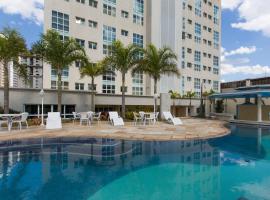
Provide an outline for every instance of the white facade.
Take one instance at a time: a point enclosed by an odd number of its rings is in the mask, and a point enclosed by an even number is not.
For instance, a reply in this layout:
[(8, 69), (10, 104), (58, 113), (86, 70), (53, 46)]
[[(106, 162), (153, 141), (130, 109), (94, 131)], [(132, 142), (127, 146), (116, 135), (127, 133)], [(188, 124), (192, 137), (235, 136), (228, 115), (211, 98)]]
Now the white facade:
[[(52, 28), (58, 30), (62, 35), (75, 38), (80, 44), (84, 46), (87, 53), (91, 60), (96, 62), (102, 59), (109, 51), (108, 47), (113, 40), (117, 39), (122, 41), (126, 45), (133, 43), (144, 47), (151, 42), (158, 47), (169, 46), (178, 56), (178, 66), (181, 73), (181, 77), (169, 76), (163, 76), (160, 82), (159, 92), (167, 92), (170, 90), (174, 90), (184, 94), (188, 91), (195, 91), (199, 96), (202, 82), (204, 90), (219, 90), (219, 68), (221, 24), (221, 4), (220, 0), (111, 0), (45, 0), (45, 12), (44, 31)], [(153, 81), (146, 75), (139, 74), (133, 77), (129, 73), (127, 79), (127, 95), (153, 95)], [(90, 82), (89, 78), (80, 79), (79, 69), (75, 64), (63, 73), (63, 84), (65, 89), (74, 90), (88, 90)], [(97, 89), (97, 93), (110, 94), (120, 94), (121, 80), (121, 75), (117, 72), (115, 77), (111, 75), (105, 75), (101, 76), (96, 79)], [(44, 88), (51, 89), (56, 89), (56, 77), (50, 66), (45, 65), (44, 70)], [(199, 24), (201, 28), (197, 31)], [(215, 56), (215, 67), (213, 60)]]

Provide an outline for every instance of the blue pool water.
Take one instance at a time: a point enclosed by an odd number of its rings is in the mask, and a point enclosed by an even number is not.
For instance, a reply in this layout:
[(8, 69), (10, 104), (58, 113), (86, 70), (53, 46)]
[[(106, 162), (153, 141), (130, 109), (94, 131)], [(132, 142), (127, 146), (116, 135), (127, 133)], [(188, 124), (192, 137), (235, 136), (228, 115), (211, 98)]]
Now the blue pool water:
[(200, 140), (169, 142), (154, 142), (126, 141), (107, 139), (79, 138), (38, 139), (0, 142), (0, 200), (30, 200), (34, 199), (41, 200), (153, 200), (263, 200), (270, 199), (270, 129), (233, 126), (231, 135), (222, 138), (207, 140)]

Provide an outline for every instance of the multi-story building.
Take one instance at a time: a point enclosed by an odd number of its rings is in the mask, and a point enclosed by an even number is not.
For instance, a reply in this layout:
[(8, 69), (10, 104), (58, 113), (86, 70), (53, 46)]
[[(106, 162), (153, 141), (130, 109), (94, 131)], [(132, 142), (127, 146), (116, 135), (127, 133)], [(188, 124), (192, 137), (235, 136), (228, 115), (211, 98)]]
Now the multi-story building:
[[(159, 84), (159, 92), (167, 92), (170, 90), (174, 90), (184, 94), (188, 91), (195, 91), (198, 96), (200, 95), (201, 87), (205, 90), (212, 90), (219, 91), (219, 70), (220, 60), (221, 0), (61, 0), (57, 1), (49, 0), (45, 0), (45, 12), (44, 31), (51, 29), (55, 29), (64, 37), (73, 37), (84, 47), (88, 55), (93, 62), (97, 62), (110, 53), (110, 46), (114, 40), (120, 40), (126, 45), (131, 43), (144, 47), (148, 44), (152, 43), (158, 47), (169, 46), (178, 56), (178, 66), (181, 73), (181, 77), (169, 76), (163, 76)], [(146, 96), (153, 95), (153, 82), (147, 75), (140, 73), (133, 76), (129, 73), (127, 79), (127, 94), (131, 95)], [(74, 63), (72, 67), (66, 69), (63, 73), (63, 88), (71, 90), (91, 90), (90, 80), (86, 78), (81, 79), (79, 72), (79, 64)], [(105, 94), (120, 94), (121, 90), (121, 77), (117, 71), (116, 74), (105, 74), (97, 78), (96, 82), (97, 86), (97, 92)], [(51, 89), (57, 88), (55, 71), (47, 64), (44, 68), (44, 76), (49, 78), (44, 79), (44, 88)]]
[[(10, 62), (8, 67), (9, 71), (9, 83), (10, 87), (15, 88), (30, 88), (41, 89), (42, 87), (43, 81), (42, 74), (43, 68), (42, 59), (36, 56), (20, 56), (19, 59), (19, 63), (25, 66), (26, 67), (27, 75), (27, 81), (21, 77), (19, 75), (13, 65), (13, 62)], [(3, 65), (0, 65), (0, 87), (4, 87), (4, 70)]]

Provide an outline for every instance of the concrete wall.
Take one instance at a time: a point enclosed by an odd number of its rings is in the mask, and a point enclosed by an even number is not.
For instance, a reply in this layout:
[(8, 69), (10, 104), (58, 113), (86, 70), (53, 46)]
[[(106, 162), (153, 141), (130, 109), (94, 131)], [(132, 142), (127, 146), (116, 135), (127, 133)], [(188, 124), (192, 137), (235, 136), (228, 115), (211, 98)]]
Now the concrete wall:
[[(41, 104), (41, 98), (39, 94), (40, 90), (36, 89), (29, 89), (12, 88), (10, 91), (10, 108), (17, 111), (23, 111), (25, 104), (29, 105), (31, 104), (36, 105)], [(76, 105), (76, 111), (81, 111), (90, 110), (91, 106), (91, 93), (86, 91), (63, 91), (62, 102), (63, 105)], [(107, 106), (105, 105), (116, 106), (121, 106), (121, 95), (112, 95), (96, 94), (95, 101), (96, 105)], [(154, 104), (154, 100), (152, 96), (136, 96), (126, 95), (126, 105), (140, 105), (151, 106)], [(161, 103), (161, 111), (169, 111), (173, 103), (168, 94), (161, 94), (161, 99), (158, 99), (157, 104), (160, 105)], [(44, 100), (44, 104), (57, 105), (57, 90), (45, 90)], [(182, 111), (178, 113), (184, 113), (183, 109), (189, 106), (191, 100), (187, 99), (178, 99), (174, 101), (176, 106)], [(192, 106), (193, 114), (196, 114), (196, 108), (198, 108), (200, 104), (200, 99), (192, 99)], [(3, 88), (0, 88), (0, 107), (1, 105), (3, 108), (4, 96)]]
[[(239, 105), (238, 108), (238, 119), (240, 120), (257, 121), (257, 105)], [(269, 121), (270, 106), (268, 105), (263, 105), (262, 108), (262, 120), (265, 121)]]

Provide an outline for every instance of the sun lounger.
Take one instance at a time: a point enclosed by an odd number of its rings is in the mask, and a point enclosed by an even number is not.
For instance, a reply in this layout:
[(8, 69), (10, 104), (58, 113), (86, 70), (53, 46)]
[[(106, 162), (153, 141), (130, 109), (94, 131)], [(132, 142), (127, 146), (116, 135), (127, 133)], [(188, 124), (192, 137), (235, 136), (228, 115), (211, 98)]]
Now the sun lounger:
[(61, 117), (59, 112), (50, 112), (49, 111), (46, 125), (46, 129), (61, 129), (62, 127)]
[(173, 117), (171, 113), (172, 112), (163, 112), (163, 115), (166, 121), (171, 124), (176, 125), (182, 125), (183, 124), (180, 118)]
[(119, 116), (117, 112), (109, 112), (109, 119), (112, 125), (115, 126), (124, 126), (124, 122), (122, 118)]

